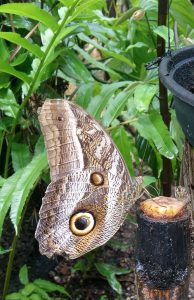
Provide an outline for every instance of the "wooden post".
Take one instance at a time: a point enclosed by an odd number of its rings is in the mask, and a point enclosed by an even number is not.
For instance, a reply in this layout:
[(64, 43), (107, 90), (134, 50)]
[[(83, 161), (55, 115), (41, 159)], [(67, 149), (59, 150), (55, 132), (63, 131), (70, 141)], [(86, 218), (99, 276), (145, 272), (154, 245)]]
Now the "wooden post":
[(189, 213), (184, 202), (173, 198), (161, 196), (156, 198), (143, 201), (137, 211), (137, 220), (138, 224), (136, 254), (136, 279), (138, 300), (188, 300), (188, 291), (190, 272), (190, 222)]
[(191, 146), (188, 141), (185, 141), (184, 151), (183, 156), (181, 167), (180, 181), (180, 185), (185, 187), (186, 190), (189, 195), (191, 202), (191, 208), (192, 220), (193, 220), (194, 200), (194, 147)]

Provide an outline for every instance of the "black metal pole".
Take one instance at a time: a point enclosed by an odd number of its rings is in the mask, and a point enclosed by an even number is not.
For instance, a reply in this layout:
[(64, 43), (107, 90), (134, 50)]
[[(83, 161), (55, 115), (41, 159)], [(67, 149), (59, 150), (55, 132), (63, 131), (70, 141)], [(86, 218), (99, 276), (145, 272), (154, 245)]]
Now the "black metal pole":
[[(169, 129), (170, 121), (170, 115), (168, 105), (168, 99), (167, 90), (160, 80), (159, 81), (159, 92), (160, 112), (161, 114), (164, 122)], [(171, 196), (171, 162), (168, 158), (164, 157), (163, 158), (163, 164), (162, 179), (162, 183), (163, 195), (166, 196)], [(158, 3), (158, 26), (165, 25), (166, 25), (167, 16), (168, 10), (168, 0), (159, 0)], [(161, 57), (166, 54), (164, 53), (166, 52), (165, 45), (165, 40), (159, 36), (157, 38), (157, 57)]]

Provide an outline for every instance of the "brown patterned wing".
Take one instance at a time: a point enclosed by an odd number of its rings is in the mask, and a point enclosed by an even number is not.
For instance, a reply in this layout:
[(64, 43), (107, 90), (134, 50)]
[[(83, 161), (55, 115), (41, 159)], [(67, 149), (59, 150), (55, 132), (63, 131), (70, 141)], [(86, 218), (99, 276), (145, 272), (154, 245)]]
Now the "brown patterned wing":
[(126, 214), (134, 199), (136, 199), (141, 191), (142, 181), (132, 179), (129, 175), (126, 167), (120, 154), (110, 138), (97, 122), (78, 106), (65, 100), (46, 100), (41, 110), (39, 118), (47, 149), (51, 175), (51, 182), (47, 189), (40, 211), (40, 218), (36, 232), (36, 237), (39, 243), (41, 253), (50, 257), (55, 254), (62, 255), (66, 255), (70, 258), (76, 258), (101, 245), (108, 241), (116, 232), (124, 221)]

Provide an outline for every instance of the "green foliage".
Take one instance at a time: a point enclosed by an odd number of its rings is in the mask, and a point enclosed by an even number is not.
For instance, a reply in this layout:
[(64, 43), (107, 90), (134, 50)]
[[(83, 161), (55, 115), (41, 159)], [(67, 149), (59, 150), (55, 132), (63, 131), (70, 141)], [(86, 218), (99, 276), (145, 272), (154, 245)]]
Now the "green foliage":
[(119, 268), (111, 264), (109, 264), (102, 262), (96, 262), (95, 250), (91, 252), (86, 254), (83, 259), (81, 259), (74, 264), (73, 268), (73, 272), (79, 272), (83, 275), (80, 276), (87, 278), (88, 274), (93, 270), (96, 269), (100, 275), (101, 275), (106, 279), (113, 290), (120, 295), (122, 294), (122, 287), (118, 280), (117, 281), (116, 275), (122, 275), (127, 274), (131, 271), (124, 268)]
[(17, 143), (12, 143), (12, 148), (11, 153), (13, 168), (15, 172), (21, 168), (25, 167), (31, 161), (32, 157), (32, 156), (30, 152), (29, 148), (27, 144)]
[(126, 274), (130, 272), (130, 270), (127, 270), (123, 268), (118, 268), (112, 265), (100, 262), (95, 264), (96, 268), (101, 275), (106, 278), (108, 282), (114, 291), (115, 290), (118, 294), (122, 294), (122, 289), (121, 285), (117, 279), (116, 280), (116, 275), (121, 275)]
[(153, 143), (157, 149), (159, 153), (166, 157), (170, 159), (173, 159), (177, 153), (177, 149), (172, 140), (169, 133), (167, 128), (162, 119), (160, 115), (157, 111), (152, 110), (149, 114), (141, 114), (136, 122), (135, 120), (134, 123), (134, 127), (138, 129), (139, 134), (150, 142), (150, 144)]
[[(158, 89), (158, 75), (156, 70), (147, 71), (143, 65), (156, 57), (156, 42), (157, 34), (168, 40), (168, 31), (166, 27), (157, 27), (157, 0), (132, 0), (130, 9), (123, 14), (118, 9), (116, 18), (106, 16), (107, 8), (104, 0), (60, 0), (53, 5), (48, 1), (43, 9), (39, 8), (36, 2), (32, 3), (11, 3), (0, 5), (0, 12), (3, 31), (0, 32), (0, 48), (1, 52), (0, 75), (0, 156), (1, 162), (0, 185), (0, 236), (2, 232), (5, 218), (9, 211), (17, 237), (29, 197), (39, 181), (43, 179), (48, 181), (48, 166), (43, 141), (37, 119), (37, 109), (45, 97), (62, 97), (67, 88), (74, 86), (74, 90), (66, 93), (70, 100), (74, 100), (96, 118), (108, 131), (122, 154), (131, 175), (145, 171), (148, 176), (145, 184), (151, 184), (160, 179), (162, 168), (162, 155), (173, 160), (174, 173), (178, 174), (179, 164), (183, 150), (183, 135), (176, 119), (175, 113), (171, 109), (171, 123), (169, 131), (164, 124), (159, 112)], [(186, 45), (194, 41), (194, 9), (188, 0), (172, 1), (170, 6), (171, 46), (176, 45), (172, 35), (173, 23), (176, 20), (180, 46)], [(102, 275), (106, 277), (112, 287), (120, 294), (121, 290), (116, 278), (117, 271), (113, 268), (97, 263), (96, 268)], [(40, 299), (44, 294), (37, 295), (33, 291), (33, 283), (27, 283), (31, 285), (27, 289), (32, 290), (30, 299)], [(86, 268), (88, 273), (95, 260), (89, 259)], [(81, 259), (74, 268), (80, 271), (84, 265)], [(12, 250), (0, 248), (0, 254), (6, 255), (7, 251), (13, 255)], [(8, 274), (13, 267), (8, 265)], [(169, 96), (169, 105), (172, 100)], [(28, 296), (22, 295), (23, 299)]]
[(28, 272), (27, 266), (25, 264), (20, 270), (19, 274), (19, 278), (20, 282), (24, 287), (17, 292), (12, 293), (7, 295), (5, 299), (8, 300), (28, 300), (26, 299), (35, 300), (52, 300), (53, 298), (49, 296), (50, 293), (57, 292), (63, 295), (63, 299), (67, 299), (71, 297), (70, 296), (69, 294), (65, 289), (65, 288), (59, 285), (49, 281), (41, 279), (37, 279), (32, 282), (29, 281)]
[(5, 115), (10, 117), (15, 118), (17, 114), (19, 107), (19, 106), (16, 101), (15, 97), (11, 89), (1, 89), (0, 92), (0, 107), (2, 111), (3, 111)]
[[(0, 12), (2, 13), (6, 13), (15, 14), (21, 16), (29, 17), (29, 18), (40, 22), (46, 26), (47, 27), (52, 29), (54, 33), (58, 28), (59, 26), (56, 21), (55, 18), (45, 11), (37, 7), (36, 5), (28, 3), (20, 3), (19, 8), (17, 3), (12, 3), (10, 4), (5, 4), (0, 6)], [(10, 40), (14, 43), (15, 42), (14, 37), (13, 40)]]
[[(112, 132), (112, 136), (113, 140), (117, 146), (125, 161), (130, 172), (130, 174), (134, 176), (134, 165), (133, 167), (134, 156), (136, 159), (136, 163), (137, 161), (139, 166), (139, 157), (138, 157), (136, 148), (134, 146), (133, 139), (131, 135), (122, 127), (121, 126), (117, 129), (113, 129)], [(126, 150), (129, 146), (130, 148), (130, 152), (127, 152)]]
[(11, 220), (15, 228), (16, 232), (18, 231), (18, 226), (20, 221), (23, 208), (27, 199), (28, 199), (29, 195), (39, 181), (43, 171), (44, 171), (48, 168), (47, 161), (46, 153), (43, 153), (34, 157), (30, 163), (25, 167), (18, 170), (11, 176), (7, 179), (5, 181), (0, 191), (0, 236), (2, 232), (3, 225), (4, 219), (11, 205), (10, 216)]

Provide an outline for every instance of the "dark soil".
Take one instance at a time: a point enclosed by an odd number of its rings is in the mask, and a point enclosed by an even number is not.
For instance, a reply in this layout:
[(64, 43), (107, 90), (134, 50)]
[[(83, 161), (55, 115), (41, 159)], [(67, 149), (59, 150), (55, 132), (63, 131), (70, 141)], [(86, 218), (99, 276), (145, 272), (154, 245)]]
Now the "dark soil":
[[(103, 247), (96, 250), (94, 255), (95, 259), (93, 264), (91, 261), (91, 267), (90, 271), (84, 273), (79, 271), (73, 272), (73, 267), (78, 260), (67, 261), (61, 257), (49, 260), (45, 257), (40, 255), (38, 249), (38, 244), (34, 238), (34, 234), (37, 222), (37, 213), (41, 202), (36, 200), (44, 194), (44, 188), (40, 187), (38, 191), (34, 195), (27, 211), (21, 233), (14, 262), (14, 267), (11, 282), (10, 291), (17, 291), (21, 286), (18, 279), (18, 274), (19, 268), (26, 263), (29, 269), (30, 281), (39, 278), (48, 279), (60, 284), (65, 285), (66, 289), (74, 300), (117, 300), (121, 299), (128, 300), (137, 299), (134, 281), (134, 273), (135, 235), (136, 225), (134, 221), (134, 212), (125, 222), (119, 231), (110, 242)], [(130, 270), (129, 274), (116, 276), (121, 284), (123, 292), (122, 297), (112, 290), (108, 283), (96, 270), (94, 264), (97, 262), (102, 262), (110, 264)], [(3, 245), (6, 249), (10, 246), (10, 242), (14, 232), (9, 220), (7, 220), (5, 225), (6, 231), (4, 231)], [(0, 291), (2, 291), (8, 254), (0, 256)], [(191, 281), (189, 293), (189, 299), (194, 299), (194, 272), (191, 273)]]

